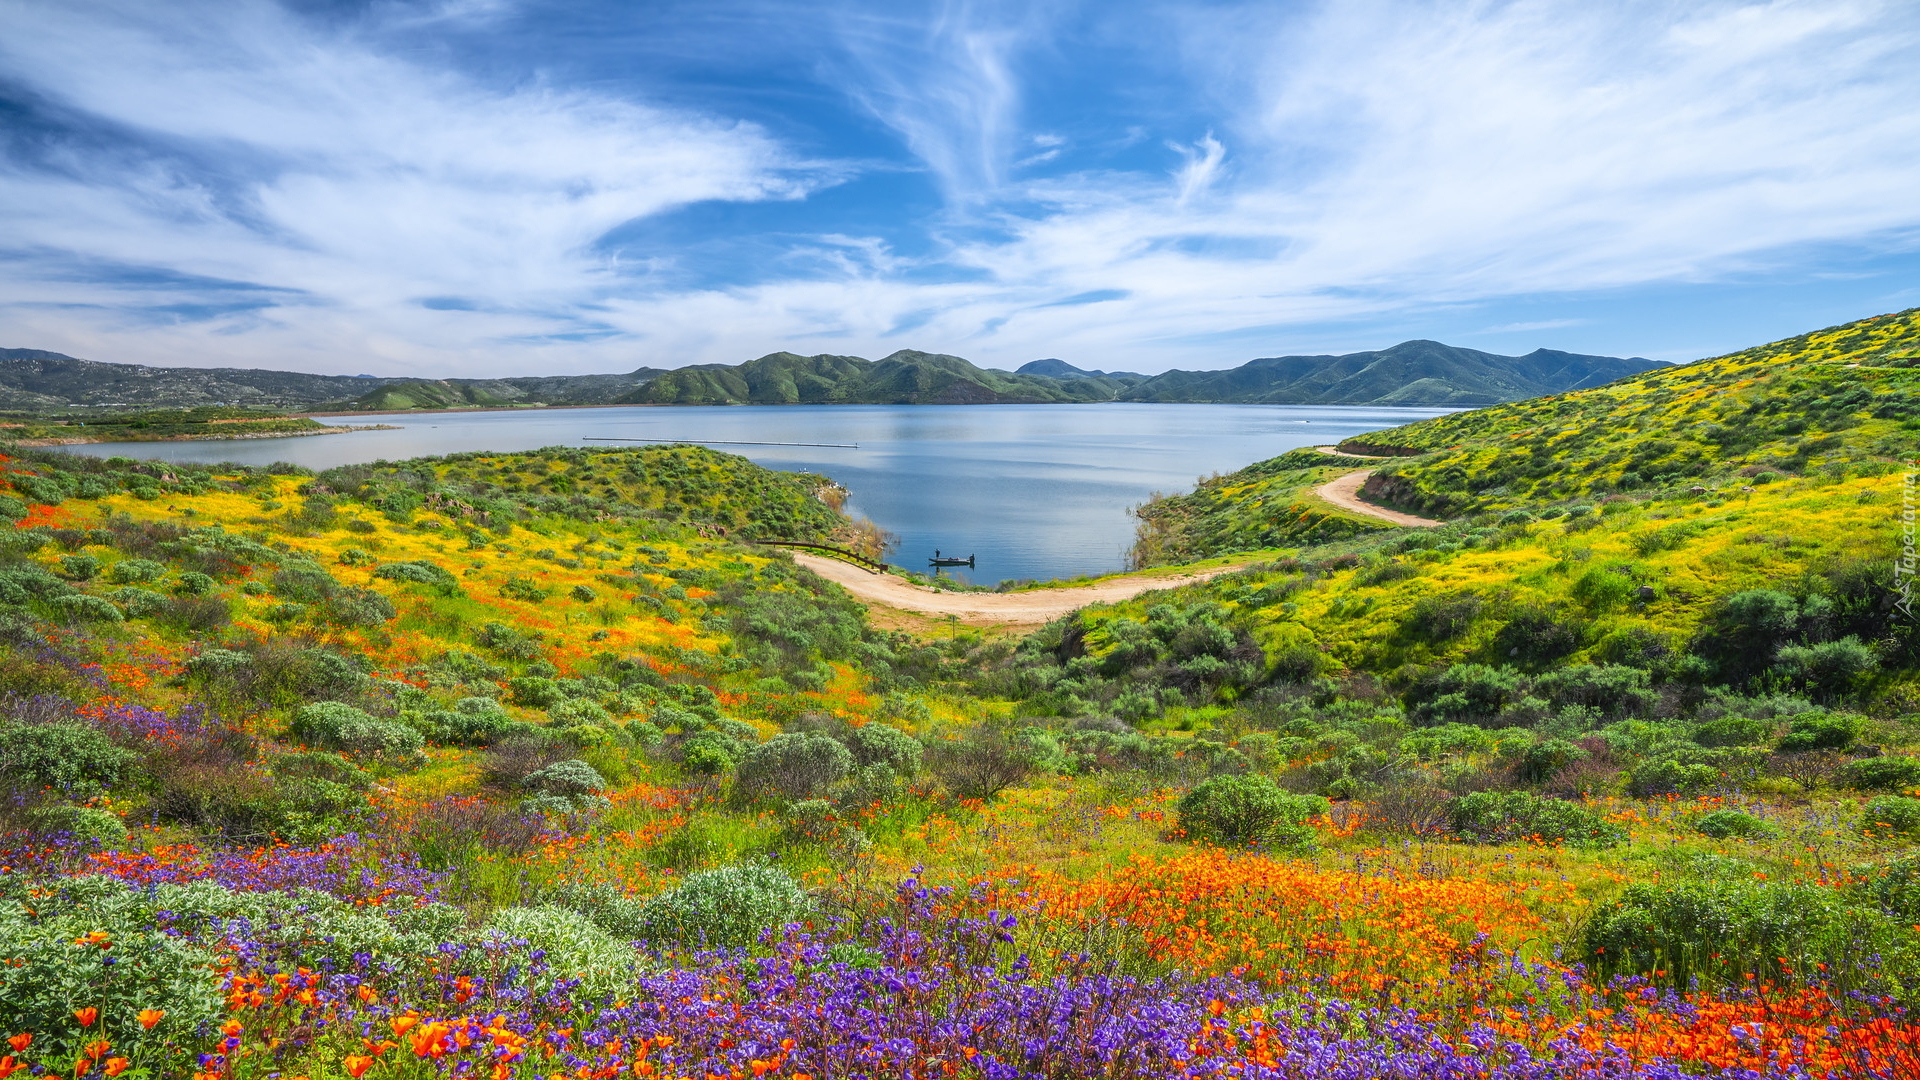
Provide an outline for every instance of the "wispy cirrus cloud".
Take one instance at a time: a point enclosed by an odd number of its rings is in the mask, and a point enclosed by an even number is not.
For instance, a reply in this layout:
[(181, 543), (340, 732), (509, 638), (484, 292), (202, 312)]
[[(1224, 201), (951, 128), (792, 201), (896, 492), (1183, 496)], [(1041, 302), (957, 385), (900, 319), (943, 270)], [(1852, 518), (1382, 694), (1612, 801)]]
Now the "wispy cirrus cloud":
[[(1441, 5), (1405, 0), (1302, 4), (811, 4), (779, 0), (625, 5), (389, 5), (367, 16), (315, 23), (263, 0), (168, 7), (3, 1), (10, 32), (0, 43), (0, 88), (25, 119), (0, 148), (1, 327), (14, 343), (91, 350), (102, 359), (246, 361), (338, 370), (588, 370), (738, 359), (801, 343), (872, 354), (911, 344), (1006, 366), (1051, 354), (1103, 369), (1219, 366), (1271, 351), (1387, 345), (1386, 329), (1457, 318), (1464, 334), (1574, 335), (1609, 320), (1555, 311), (1538, 298), (1714, 282), (1846, 276), (1856, 263), (1920, 254), (1920, 11), (1876, 0), (1593, 4), (1548, 0)], [(1656, 340), (1622, 349), (1668, 356)]]
[[(0, 67), (35, 111), (0, 177), (0, 227), (17, 275), (8, 288), (16, 305), (68, 296), (135, 321), (160, 308), (126, 300), (123, 280), (159, 266), (182, 275), (259, 283), (291, 296), (251, 324), (216, 328), (246, 334), (311, 335), (316, 354), (351, 350), (373, 360), (407, 362), (466, 337), (553, 330), (631, 270), (594, 251), (595, 241), (623, 222), (701, 200), (795, 199), (824, 178), (753, 125), (533, 81), (506, 90), (396, 58), (362, 40), (363, 28), (328, 28), (303, 21), (267, 2), (213, 4), (9, 4)], [(433, 295), (462, 298), (459, 334), (441, 334), (453, 324), (417, 302)], [(56, 253), (71, 271), (61, 290), (46, 284), (33, 253)], [(165, 335), (166, 318), (140, 332)]]

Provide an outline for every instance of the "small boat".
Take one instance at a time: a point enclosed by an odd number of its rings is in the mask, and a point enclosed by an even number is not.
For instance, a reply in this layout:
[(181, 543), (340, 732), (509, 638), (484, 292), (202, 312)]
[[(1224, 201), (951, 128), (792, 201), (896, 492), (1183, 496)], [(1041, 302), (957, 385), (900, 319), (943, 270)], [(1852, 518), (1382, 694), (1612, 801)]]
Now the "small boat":
[(959, 567), (964, 566), (970, 568), (975, 567), (975, 557), (971, 554), (964, 559), (956, 557), (943, 557), (940, 551), (936, 549), (934, 558), (928, 561), (930, 566), (939, 567)]

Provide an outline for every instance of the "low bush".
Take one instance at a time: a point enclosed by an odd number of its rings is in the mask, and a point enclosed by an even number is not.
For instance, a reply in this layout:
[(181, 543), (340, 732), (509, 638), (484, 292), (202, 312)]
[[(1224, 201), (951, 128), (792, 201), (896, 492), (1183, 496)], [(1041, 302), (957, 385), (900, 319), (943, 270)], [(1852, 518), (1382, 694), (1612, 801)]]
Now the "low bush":
[(1315, 845), (1315, 832), (1303, 823), (1330, 810), (1328, 800), (1317, 796), (1289, 794), (1268, 777), (1257, 775), (1227, 775), (1207, 780), (1184, 795), (1177, 806), (1180, 827), (1190, 839), (1237, 845), (1255, 844), (1307, 850)]
[(432, 563), (417, 561), (408, 561), (385, 564), (373, 571), (374, 576), (389, 580), (433, 586), (455, 590), (459, 587), (459, 580), (448, 571)]
[(508, 680), (507, 690), (509, 699), (513, 704), (524, 707), (545, 709), (554, 705), (564, 698), (558, 685), (554, 680), (537, 676), (520, 676)]
[(917, 773), (921, 766), (924, 752), (919, 742), (900, 730), (884, 723), (872, 722), (848, 732), (845, 743), (856, 763), (861, 766), (886, 765), (897, 776), (910, 777)]
[(844, 744), (826, 735), (807, 733), (786, 733), (747, 749), (737, 761), (735, 795), (747, 799), (777, 797), (793, 800), (816, 798), (847, 776), (854, 764), (854, 757)]
[(1598, 909), (1579, 933), (1582, 958), (1602, 980), (1618, 975), (1642, 975), (1669, 986), (1745, 984), (1746, 980), (1787, 981), (1821, 969), (1859, 971), (1873, 954), (1893, 944), (1895, 928), (1874, 911), (1843, 902), (1836, 889), (1812, 885), (1726, 882), (1670, 884), (1638, 883), (1628, 886), (1617, 900)]
[(1777, 835), (1775, 828), (1763, 820), (1743, 812), (1732, 810), (1717, 810), (1704, 815), (1694, 825), (1701, 834), (1716, 839), (1765, 839)]
[(1626, 833), (1586, 808), (1562, 800), (1540, 797), (1527, 792), (1487, 792), (1474, 792), (1456, 799), (1448, 808), (1449, 826), (1464, 839), (1486, 843), (1506, 843), (1531, 840), (1601, 848), (1625, 841)]
[(509, 579), (500, 586), (500, 596), (510, 599), (536, 603), (547, 599), (550, 592), (527, 579), (515, 577)]
[(680, 886), (647, 900), (641, 914), (641, 936), (655, 946), (674, 945), (717, 948), (743, 946), (753, 943), (764, 929), (803, 918), (813, 906), (800, 886), (782, 870), (759, 864), (743, 864), (689, 874)]
[(521, 781), (522, 786), (551, 795), (570, 796), (597, 794), (605, 791), (608, 785), (604, 777), (587, 762), (575, 758), (555, 762), (525, 776)]
[(1807, 712), (1790, 718), (1788, 731), (1778, 744), (1778, 749), (1786, 754), (1819, 750), (1846, 750), (1857, 739), (1861, 728), (1861, 721), (1857, 716), (1820, 712)]
[(150, 583), (164, 576), (167, 570), (164, 564), (150, 560), (134, 558), (124, 560), (113, 565), (107, 572), (106, 580), (113, 584), (130, 585)]
[(110, 811), (98, 808), (60, 804), (35, 809), (26, 815), (27, 824), (36, 831), (45, 834), (64, 834), (84, 843), (102, 847), (111, 847), (125, 842), (130, 834), (124, 820)]
[(1838, 780), (1844, 786), (1859, 791), (1910, 791), (1920, 786), (1920, 759), (1903, 755), (1887, 755), (1850, 761), (1839, 770)]
[(971, 731), (956, 739), (939, 741), (928, 748), (928, 767), (955, 798), (989, 801), (1001, 792), (1025, 779), (1036, 767), (1031, 747), (996, 730), (980, 728)]
[(480, 931), (481, 940), (489, 942), (502, 963), (517, 964), (531, 976), (535, 992), (548, 993), (564, 980), (578, 980), (571, 994), (588, 1001), (615, 993), (628, 985), (637, 957), (631, 947), (615, 939), (586, 916), (561, 906), (503, 908), (490, 916)]
[(1909, 838), (1920, 837), (1920, 799), (1903, 796), (1891, 795), (1872, 799), (1863, 809), (1859, 827), (1862, 834), (1870, 838)]
[(121, 622), (124, 617), (119, 608), (103, 597), (79, 593), (54, 596), (49, 602), (55, 610), (76, 620), (106, 622)]
[(115, 745), (98, 729), (70, 723), (7, 723), (0, 723), (0, 772), (19, 788), (32, 791), (48, 787), (70, 798), (84, 798), (118, 785), (139, 759), (136, 754)]
[(422, 754), (424, 739), (419, 731), (398, 720), (373, 716), (355, 707), (334, 701), (312, 703), (299, 709), (290, 727), (290, 734), (310, 745), (343, 751), (361, 757), (399, 763), (415, 762)]
[(1771, 722), (1736, 716), (1727, 716), (1706, 722), (1694, 730), (1693, 739), (1698, 745), (1714, 748), (1760, 746), (1771, 740), (1774, 726)]

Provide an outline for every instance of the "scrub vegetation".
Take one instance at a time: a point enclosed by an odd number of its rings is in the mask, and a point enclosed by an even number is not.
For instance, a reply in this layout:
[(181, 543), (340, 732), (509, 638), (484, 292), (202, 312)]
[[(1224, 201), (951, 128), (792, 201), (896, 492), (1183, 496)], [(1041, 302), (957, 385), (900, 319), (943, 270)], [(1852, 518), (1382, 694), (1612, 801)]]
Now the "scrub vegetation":
[(1912, 311), (1601, 387), (1378, 432), (1348, 449), (1402, 451), (1375, 474), (1374, 495), (1449, 524), (1404, 530), (1314, 509), (1298, 493), (1353, 463), (1296, 452), (1146, 509), (1163, 543), (1144, 562), (1259, 549), (1261, 561), (1234, 574), (1069, 616), (1019, 640), (881, 632), (845, 594), (756, 539), (855, 540), (830, 484), (695, 447), (464, 455), (330, 470), (184, 466), (13, 450), (0, 467), (0, 766), (11, 796), (0, 810), (0, 1075), (318, 1077), (1905, 1077), (1920, 1071), (1920, 633), (1900, 591), (1902, 473), (1916, 448), (1920, 328)]

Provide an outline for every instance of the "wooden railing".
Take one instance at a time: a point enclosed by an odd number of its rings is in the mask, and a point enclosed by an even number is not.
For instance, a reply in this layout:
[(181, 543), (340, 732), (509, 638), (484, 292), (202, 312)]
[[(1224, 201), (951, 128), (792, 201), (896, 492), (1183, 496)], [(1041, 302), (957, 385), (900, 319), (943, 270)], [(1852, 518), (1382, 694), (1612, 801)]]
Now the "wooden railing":
[(890, 568), (889, 564), (872, 559), (853, 551), (831, 545), (810, 542), (779, 540), (761, 540), (756, 542), (763, 545), (806, 549), (842, 559), (876, 574), (887, 572)]

